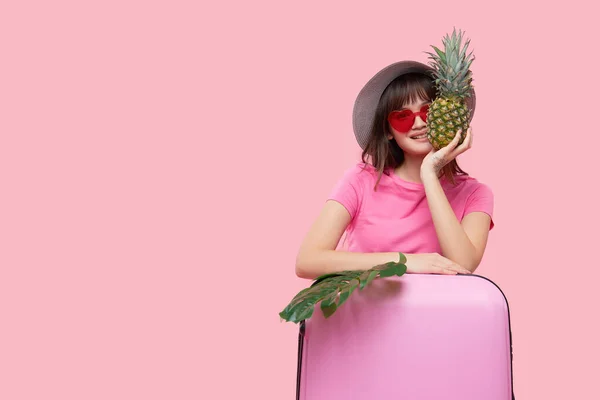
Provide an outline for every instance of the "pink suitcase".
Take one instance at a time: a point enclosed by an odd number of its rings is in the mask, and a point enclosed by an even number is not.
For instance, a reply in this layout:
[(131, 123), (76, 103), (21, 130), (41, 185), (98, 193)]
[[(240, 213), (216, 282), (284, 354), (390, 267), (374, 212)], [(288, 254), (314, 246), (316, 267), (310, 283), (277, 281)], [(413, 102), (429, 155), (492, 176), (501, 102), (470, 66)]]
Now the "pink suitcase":
[(385, 400), (389, 399), (418, 400), (514, 400), (512, 378), (512, 344), (509, 309), (505, 296), (496, 284), (478, 275), (428, 275), (406, 274), (401, 277), (378, 278), (361, 291), (355, 290), (350, 297), (330, 318), (325, 319), (317, 304), (312, 317), (300, 323), (296, 399), (301, 400)]

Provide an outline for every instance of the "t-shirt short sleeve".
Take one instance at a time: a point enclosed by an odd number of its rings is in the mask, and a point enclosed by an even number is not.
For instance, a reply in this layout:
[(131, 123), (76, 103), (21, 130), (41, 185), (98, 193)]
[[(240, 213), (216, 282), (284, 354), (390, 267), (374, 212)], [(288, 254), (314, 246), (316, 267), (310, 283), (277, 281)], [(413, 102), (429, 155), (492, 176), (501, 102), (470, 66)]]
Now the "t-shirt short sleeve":
[(359, 210), (363, 193), (363, 190), (360, 173), (366, 173), (359, 164), (356, 166), (347, 170), (342, 177), (334, 186), (329, 195), (328, 200), (333, 200), (338, 202), (346, 208), (352, 218), (354, 218)]
[(466, 215), (472, 212), (483, 212), (489, 215), (492, 219), (490, 223), (490, 231), (494, 226), (493, 216), (494, 206), (494, 197), (493, 192), (490, 187), (484, 184), (480, 183), (477, 186), (477, 187), (469, 197), (466, 204), (465, 211), (465, 215)]

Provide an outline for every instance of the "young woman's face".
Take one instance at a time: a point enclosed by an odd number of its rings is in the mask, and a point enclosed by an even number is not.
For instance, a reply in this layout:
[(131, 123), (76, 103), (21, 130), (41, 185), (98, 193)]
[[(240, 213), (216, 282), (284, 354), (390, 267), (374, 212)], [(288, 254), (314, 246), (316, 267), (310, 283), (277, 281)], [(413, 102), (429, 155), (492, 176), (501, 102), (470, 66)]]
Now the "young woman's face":
[(394, 139), (402, 150), (407, 154), (413, 155), (424, 156), (431, 151), (432, 147), (426, 135), (427, 132), (426, 119), (427, 108), (431, 101), (420, 99), (409, 104), (405, 104), (403, 108), (399, 110), (394, 110), (390, 115), (388, 125), (392, 134), (387, 136), (389, 140)]

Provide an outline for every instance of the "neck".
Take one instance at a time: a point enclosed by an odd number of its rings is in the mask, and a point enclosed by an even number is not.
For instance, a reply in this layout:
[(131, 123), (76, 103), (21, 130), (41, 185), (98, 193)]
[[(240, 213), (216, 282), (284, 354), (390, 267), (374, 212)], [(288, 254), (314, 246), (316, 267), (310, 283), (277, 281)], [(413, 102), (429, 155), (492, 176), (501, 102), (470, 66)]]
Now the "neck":
[(405, 154), (405, 158), (401, 165), (395, 168), (394, 173), (401, 178), (409, 182), (422, 183), (420, 172), (422, 163), (424, 157), (412, 156)]

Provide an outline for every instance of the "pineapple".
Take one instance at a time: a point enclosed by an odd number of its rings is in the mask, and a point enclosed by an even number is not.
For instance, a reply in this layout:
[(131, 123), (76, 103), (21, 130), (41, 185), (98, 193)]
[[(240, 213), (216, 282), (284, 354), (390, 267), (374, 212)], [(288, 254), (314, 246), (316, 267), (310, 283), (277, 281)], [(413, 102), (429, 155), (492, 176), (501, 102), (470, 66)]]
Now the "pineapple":
[(466, 40), (462, 47), (463, 32), (454, 30), (452, 36), (446, 35), (443, 39), (444, 51), (432, 46), (436, 54), (428, 53), (431, 60), (429, 64), (433, 69), (432, 73), (434, 78), (437, 91), (436, 99), (430, 106), (427, 117), (428, 133), (428, 138), (434, 149), (438, 150), (450, 143), (459, 129), (463, 131), (459, 143), (463, 143), (470, 121), (470, 112), (465, 99), (471, 95), (472, 85), (472, 74), (469, 69), (474, 58), (471, 51), (467, 56), (467, 49), (471, 40)]

